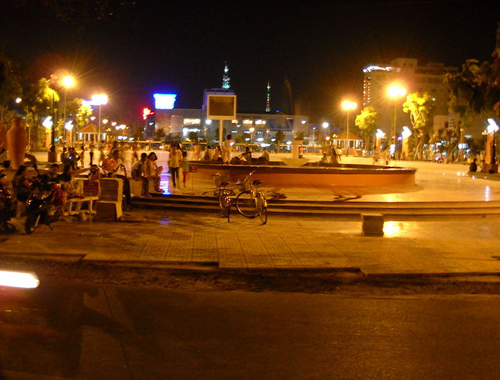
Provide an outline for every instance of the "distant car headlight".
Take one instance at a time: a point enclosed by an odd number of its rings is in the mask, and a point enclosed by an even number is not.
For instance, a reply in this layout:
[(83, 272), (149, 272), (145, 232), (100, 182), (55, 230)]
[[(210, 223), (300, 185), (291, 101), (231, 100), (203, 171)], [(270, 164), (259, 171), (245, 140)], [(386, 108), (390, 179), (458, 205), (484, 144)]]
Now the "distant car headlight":
[(39, 286), (40, 282), (38, 277), (35, 273), (31, 272), (9, 271), (0, 270), (0, 286), (4, 286), (22, 288), (35, 288)]

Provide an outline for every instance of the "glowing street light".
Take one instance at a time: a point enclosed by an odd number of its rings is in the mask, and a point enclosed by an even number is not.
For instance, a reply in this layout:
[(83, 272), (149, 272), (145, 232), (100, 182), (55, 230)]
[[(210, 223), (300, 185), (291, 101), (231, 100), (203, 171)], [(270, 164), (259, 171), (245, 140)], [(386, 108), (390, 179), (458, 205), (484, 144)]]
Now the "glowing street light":
[(396, 122), (397, 108), (396, 110), (397, 104), (397, 99), (407, 94), (407, 90), (398, 83), (394, 83), (388, 87), (388, 94), (393, 100), (394, 98), (394, 120), (391, 132), (391, 144), (394, 144), (394, 148), (393, 146), (392, 149), (395, 149), (396, 134)]
[(347, 100), (346, 100), (342, 102), (342, 109), (347, 112), (346, 113), (346, 137), (344, 145), (345, 152), (347, 157), (349, 154), (349, 145), (348, 147), (349, 141), (349, 115), (351, 111), (357, 108), (357, 103)]
[(402, 152), (402, 156), (405, 160), (406, 159), (409, 157), (409, 138), (412, 134), (411, 130), (406, 126), (403, 126), (402, 133), (403, 141)]
[(495, 136), (499, 129), (499, 126), (493, 118), (488, 118), (487, 134), (486, 147), (486, 164), (488, 164), (490, 173), (494, 173), (498, 172), (496, 161), (496, 151)]
[(100, 143), (101, 139), (101, 111), (102, 105), (104, 105), (108, 103), (108, 96), (105, 94), (96, 94), (92, 96), (92, 103), (93, 105), (97, 105), (99, 106), (98, 127), (98, 143)]
[(255, 130), (254, 126), (253, 128), (252, 126), (250, 129), (249, 127), (250, 137), (250, 143), (253, 143), (253, 133)]

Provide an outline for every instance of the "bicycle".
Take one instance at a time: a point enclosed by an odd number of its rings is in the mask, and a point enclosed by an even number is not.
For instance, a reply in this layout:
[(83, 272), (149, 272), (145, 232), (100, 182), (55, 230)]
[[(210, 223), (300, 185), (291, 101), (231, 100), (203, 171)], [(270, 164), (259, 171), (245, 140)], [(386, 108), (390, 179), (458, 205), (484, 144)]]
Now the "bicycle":
[(249, 218), (255, 218), (258, 216), (263, 224), (267, 224), (267, 201), (263, 191), (258, 190), (258, 186), (262, 184), (262, 181), (258, 180), (252, 180), (252, 176), (255, 171), (253, 171), (247, 175), (243, 181), (243, 191), (239, 193), (236, 199), (236, 210), (243, 216)]
[(217, 173), (213, 177), (215, 184), (218, 189), (216, 193), (218, 199), (220, 210), (220, 215), (223, 217), (227, 217), (228, 222), (230, 222), (231, 198), (234, 194), (234, 191), (226, 188), (229, 183), (227, 182), (221, 174)]

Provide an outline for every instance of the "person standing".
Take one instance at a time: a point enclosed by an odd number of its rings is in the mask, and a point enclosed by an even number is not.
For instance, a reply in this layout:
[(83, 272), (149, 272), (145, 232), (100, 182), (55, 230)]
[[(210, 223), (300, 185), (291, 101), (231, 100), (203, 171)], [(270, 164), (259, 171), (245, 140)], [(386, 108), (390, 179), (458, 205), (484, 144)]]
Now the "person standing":
[(163, 168), (157, 166), (157, 156), (155, 152), (151, 152), (148, 156), (147, 165), (147, 177), (151, 180), (152, 180), (154, 186), (155, 192), (162, 192), (162, 189), (160, 187), (160, 178), (161, 180), (160, 174)]
[(90, 141), (89, 148), (89, 157), (90, 161), (89, 165), (91, 166), (93, 165), (93, 161), (95, 146), (93, 141)]
[(181, 164), (182, 158), (182, 154), (180, 149), (177, 144), (172, 144), (170, 151), (169, 160), (168, 162), (171, 175), (173, 188), (177, 188), (177, 184), (179, 179), (179, 169)]
[(85, 155), (85, 145), (83, 142), (81, 145), (80, 162), (82, 169), (85, 165), (84, 166)]
[(183, 151), (182, 154), (182, 163), (183, 181), (183, 186), (186, 187), (186, 182), (189, 171), (189, 162), (186, 151)]
[(112, 157), (109, 161), (108, 166), (108, 177), (116, 176), (116, 178), (122, 179), (123, 183), (123, 193), (126, 199), (126, 208), (130, 209), (131, 205), (131, 201), (130, 184), (129, 180), (127, 177), (127, 173), (125, 165), (123, 161), (120, 157), (120, 151), (116, 148), (112, 153)]
[(223, 164), (229, 165), (228, 164), (230, 163), (231, 159), (231, 152), (233, 143), (232, 136), (231, 134), (228, 134), (226, 140), (223, 145), (222, 150), (222, 158)]

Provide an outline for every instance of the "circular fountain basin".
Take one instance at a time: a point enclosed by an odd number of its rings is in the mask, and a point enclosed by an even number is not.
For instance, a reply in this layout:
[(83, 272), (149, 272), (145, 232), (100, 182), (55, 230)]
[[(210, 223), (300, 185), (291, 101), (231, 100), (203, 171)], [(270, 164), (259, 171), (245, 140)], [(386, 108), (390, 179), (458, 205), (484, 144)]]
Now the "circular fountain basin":
[(341, 164), (334, 166), (320, 166), (316, 163), (308, 163), (299, 167), (291, 167), (279, 162), (271, 162), (267, 165), (225, 165), (203, 161), (190, 161), (191, 170), (200, 179), (211, 179), (213, 175), (218, 173), (224, 175), (230, 183), (242, 179), (252, 171), (255, 171), (253, 178), (261, 180), (263, 186), (280, 188), (295, 187), (305, 188), (309, 187), (318, 188), (328, 188), (340, 186), (351, 187), (373, 187), (415, 184), (415, 177), (416, 169), (410, 168), (387, 166)]

